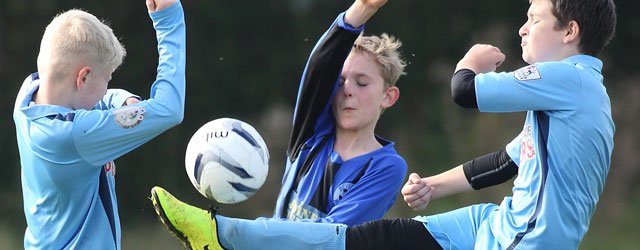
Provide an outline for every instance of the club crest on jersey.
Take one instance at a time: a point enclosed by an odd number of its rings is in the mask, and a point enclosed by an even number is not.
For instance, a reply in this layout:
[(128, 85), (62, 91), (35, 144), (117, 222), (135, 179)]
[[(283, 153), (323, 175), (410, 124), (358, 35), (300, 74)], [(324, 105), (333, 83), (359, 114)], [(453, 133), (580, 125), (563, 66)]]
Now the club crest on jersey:
[(125, 128), (131, 128), (136, 126), (141, 123), (144, 118), (145, 110), (143, 107), (138, 107), (131, 106), (127, 107), (124, 107), (114, 110), (113, 113), (115, 121), (120, 127)]
[(520, 164), (535, 157), (536, 151), (534, 145), (533, 137), (532, 132), (532, 126), (528, 124), (523, 131), (524, 135), (523, 139), (521, 141)]
[(339, 185), (333, 194), (333, 198), (334, 204), (336, 204), (343, 199), (346, 194), (351, 188), (354, 184), (349, 182), (347, 182)]
[(541, 76), (536, 66), (537, 65), (530, 65), (519, 69), (513, 72), (514, 77), (517, 79), (521, 81), (534, 80), (541, 79)]

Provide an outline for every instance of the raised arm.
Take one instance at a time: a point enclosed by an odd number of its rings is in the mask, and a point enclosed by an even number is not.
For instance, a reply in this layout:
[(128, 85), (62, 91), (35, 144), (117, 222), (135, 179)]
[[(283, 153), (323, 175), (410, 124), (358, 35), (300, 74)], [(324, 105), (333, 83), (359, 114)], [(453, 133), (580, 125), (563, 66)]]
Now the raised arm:
[(159, 11), (166, 8), (176, 2), (176, 0), (146, 0), (146, 5), (149, 12), (154, 12)]
[(346, 23), (351, 25), (354, 27), (359, 27), (367, 22), (377, 11), (381, 7), (389, 0), (358, 0), (353, 3), (351, 7), (346, 11), (344, 19)]
[(151, 87), (150, 99), (130, 102), (125, 99), (117, 101), (113, 107), (120, 106), (125, 102), (129, 105), (111, 110), (99, 110), (77, 111), (75, 115), (74, 130), (74, 139), (78, 152), (84, 160), (95, 166), (101, 166), (106, 162), (120, 157), (150, 140), (170, 128), (180, 123), (184, 117), (186, 49), (186, 30), (182, 6), (178, 0), (147, 0), (147, 8), (155, 29), (158, 52), (158, 63), (156, 78)]

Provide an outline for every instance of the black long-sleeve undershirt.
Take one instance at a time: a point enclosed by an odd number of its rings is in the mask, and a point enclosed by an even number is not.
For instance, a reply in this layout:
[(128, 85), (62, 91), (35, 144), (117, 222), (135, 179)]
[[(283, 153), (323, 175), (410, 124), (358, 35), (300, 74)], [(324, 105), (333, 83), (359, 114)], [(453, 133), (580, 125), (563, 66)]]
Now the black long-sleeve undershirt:
[(475, 78), (476, 74), (472, 70), (466, 69), (460, 69), (453, 74), (451, 81), (451, 91), (452, 97), (455, 103), (465, 108), (478, 108), (476, 95), (475, 88)]
[(501, 150), (476, 158), (463, 164), (463, 168), (465, 176), (473, 188), (477, 190), (503, 183), (516, 175), (518, 171), (518, 168), (514, 161), (508, 155), (505, 150)]

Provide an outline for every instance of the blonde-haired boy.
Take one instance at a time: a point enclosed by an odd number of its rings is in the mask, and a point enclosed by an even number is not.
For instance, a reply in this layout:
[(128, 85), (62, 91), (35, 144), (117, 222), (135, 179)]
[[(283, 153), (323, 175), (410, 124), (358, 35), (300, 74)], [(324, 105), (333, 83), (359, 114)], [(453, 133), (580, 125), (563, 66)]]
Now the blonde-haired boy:
[(39, 71), (26, 78), (17, 96), (13, 113), (21, 162), (22, 184), (25, 216), (27, 221), (24, 240), (24, 249), (120, 249), (121, 235), (115, 188), (115, 159), (134, 149), (182, 121), (185, 95), (185, 25), (181, 4), (175, 0), (147, 0), (146, 5), (157, 33), (159, 57), (158, 76), (151, 88), (152, 98), (142, 101), (127, 91), (116, 89), (106, 89), (112, 74), (122, 62), (126, 52), (109, 27), (93, 15), (81, 10), (70, 10), (56, 16), (47, 27), (43, 36), (37, 61)]

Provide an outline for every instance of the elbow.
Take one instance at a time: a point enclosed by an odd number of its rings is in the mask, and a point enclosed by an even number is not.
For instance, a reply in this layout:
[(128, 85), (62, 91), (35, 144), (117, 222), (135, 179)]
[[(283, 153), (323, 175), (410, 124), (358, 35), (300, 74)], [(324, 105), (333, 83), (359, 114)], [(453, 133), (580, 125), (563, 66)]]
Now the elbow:
[(475, 90), (475, 74), (472, 70), (463, 69), (456, 72), (453, 76), (451, 80), (451, 94), (453, 99), (455, 103), (462, 107), (467, 108), (478, 108), (477, 101)]
[(175, 112), (170, 115), (168, 120), (167, 122), (170, 128), (178, 125), (181, 124), (184, 119), (184, 112), (182, 109), (179, 111)]
[(454, 102), (455, 103), (460, 106), (466, 108), (465, 106), (464, 97), (463, 93), (457, 88), (453, 86), (452, 85), (451, 95)]
[(179, 125), (183, 121), (184, 117), (184, 106), (178, 107), (171, 107), (161, 104), (156, 106), (154, 110), (159, 119), (155, 121), (159, 123), (158, 125), (167, 129)]
[(458, 105), (464, 108), (477, 108), (476, 98), (475, 97), (475, 93), (470, 91), (466, 91), (462, 90), (459, 88), (452, 87), (452, 93), (451, 93), (453, 101)]

